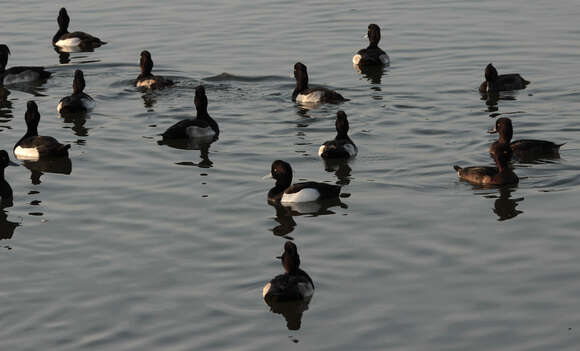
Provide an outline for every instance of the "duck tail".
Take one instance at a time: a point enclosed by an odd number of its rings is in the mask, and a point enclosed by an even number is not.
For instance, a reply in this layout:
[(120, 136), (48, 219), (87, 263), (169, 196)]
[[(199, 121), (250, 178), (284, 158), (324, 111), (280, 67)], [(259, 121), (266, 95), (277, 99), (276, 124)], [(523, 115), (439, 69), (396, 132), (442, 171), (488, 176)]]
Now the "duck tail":
[(453, 165), (454, 170), (457, 171), (458, 175), (461, 175), (462, 167), (461, 167), (457, 165)]

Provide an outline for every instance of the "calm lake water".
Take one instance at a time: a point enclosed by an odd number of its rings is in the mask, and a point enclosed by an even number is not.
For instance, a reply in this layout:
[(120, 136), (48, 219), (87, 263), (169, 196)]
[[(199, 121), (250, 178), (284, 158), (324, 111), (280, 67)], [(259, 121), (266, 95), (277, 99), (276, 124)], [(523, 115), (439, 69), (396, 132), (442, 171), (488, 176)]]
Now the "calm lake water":
[[(338, 1), (172, 2), (116, 0), (51, 3), (33, 1), (3, 2), (0, 17), (1, 41), (12, 49), (8, 65), (44, 65), (55, 74), (42, 86), (8, 87), (10, 94), (0, 106), (0, 147), (9, 150), (25, 131), (24, 115), (27, 100), (37, 101), (41, 115), (40, 132), (71, 144), (70, 163), (9, 167), (5, 175), (14, 190), (14, 206), (0, 211), (0, 338), (3, 350), (436, 350), (577, 350), (580, 340), (580, 218), (577, 213), (580, 194), (579, 114), (580, 108), (579, 1)], [(560, 159), (514, 165), (521, 182), (516, 187), (479, 189), (459, 180), (451, 165), (491, 164), (487, 149), (495, 137), (486, 133), (499, 115), (512, 118), (516, 138), (538, 138), (565, 144)], [(286, 239), (294, 240), (317, 289), (306, 311), (273, 313), (261, 298), (261, 287), (282, 270), (278, 257)], [(262, 179), (276, 158), (292, 163), (296, 180), (306, 179), (343, 184), (342, 203), (329, 207), (274, 208), (266, 203), (266, 195), (274, 181)], [(159, 134), (176, 121), (196, 115), (192, 97), (197, 84), (206, 85), (210, 115), (220, 123), (221, 138), (203, 150), (162, 146)], [(60, 6), (68, 7), (72, 30), (85, 30), (109, 43), (95, 51), (60, 58), (50, 44)], [(309, 109), (291, 103), (293, 64), (299, 60), (308, 66), (311, 84), (333, 87), (351, 101)], [(337, 110), (345, 110), (360, 156), (348, 163), (327, 166), (316, 155), (319, 144), (335, 136), (334, 121)], [(351, 56), (368, 43), (363, 37), (370, 22), (382, 26), (381, 47), (389, 53), (392, 64), (382, 72), (360, 75), (351, 65)], [(489, 61), (502, 73), (518, 72), (532, 82), (526, 90), (503, 95), (497, 103), (486, 103), (476, 91)], [(83, 69), (89, 93), (98, 105), (86, 118), (62, 119), (55, 113), (58, 100), (71, 92), (73, 71)], [(136, 91), (131, 82), (138, 74), (139, 51), (151, 51), (157, 73), (174, 78), (176, 87), (151, 94)]]

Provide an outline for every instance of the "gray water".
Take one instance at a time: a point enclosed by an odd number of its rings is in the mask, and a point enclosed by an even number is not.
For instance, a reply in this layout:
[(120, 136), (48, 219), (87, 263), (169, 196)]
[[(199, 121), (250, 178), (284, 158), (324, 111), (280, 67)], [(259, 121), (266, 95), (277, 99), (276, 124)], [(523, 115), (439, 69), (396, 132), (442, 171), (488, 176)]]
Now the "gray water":
[[(577, 350), (580, 339), (579, 192), (578, 112), (580, 108), (579, 2), (575, 1), (398, 1), (328, 2), (221, 1), (205, 2), (71, 1), (56, 5), (37, 1), (3, 2), (0, 17), (1, 41), (12, 49), (8, 65), (44, 65), (55, 74), (42, 86), (8, 87), (10, 94), (0, 109), (0, 147), (9, 150), (24, 133), (26, 101), (36, 100), (42, 117), (38, 131), (72, 145), (69, 164), (7, 168), (6, 177), (14, 190), (14, 205), (0, 211), (0, 281), (1, 349), (12, 350), (554, 350)], [(495, 137), (486, 133), (499, 115), (512, 118), (516, 138), (537, 138), (565, 144), (560, 159), (514, 164), (521, 183), (515, 187), (480, 189), (459, 180), (451, 165), (491, 164), (487, 149)], [(286, 239), (296, 242), (304, 268), (316, 282), (315, 296), (298, 320), (271, 312), (260, 296), (263, 285), (283, 270), (277, 257)], [(276, 158), (292, 163), (296, 181), (305, 179), (343, 184), (341, 203), (328, 208), (276, 208), (267, 204), (265, 195), (274, 182), (262, 179)], [(179, 149), (157, 143), (162, 132), (176, 121), (194, 116), (193, 95), (198, 84), (206, 86), (210, 115), (220, 123), (221, 137), (205, 150)], [(50, 44), (60, 6), (68, 7), (72, 28), (99, 36), (109, 44), (88, 53), (72, 53), (64, 65)], [(346, 111), (359, 157), (330, 171), (316, 155), (319, 144), (334, 137), (334, 118), (338, 109)], [(293, 64), (299, 60), (308, 66), (311, 84), (332, 87), (351, 101), (308, 109), (291, 102)], [(392, 64), (376, 76), (360, 75), (351, 65), (352, 54), (368, 44), (363, 37), (370, 22), (382, 27), (381, 47), (389, 53)], [(496, 104), (484, 102), (476, 90), (490, 61), (503, 73), (518, 72), (532, 82), (526, 90), (503, 95)], [(58, 99), (70, 94), (74, 69), (84, 70), (88, 92), (98, 104), (85, 118), (66, 120), (56, 114)], [(175, 79), (176, 87), (151, 94), (136, 91), (131, 82), (139, 74), (139, 51), (151, 51), (157, 72)]]

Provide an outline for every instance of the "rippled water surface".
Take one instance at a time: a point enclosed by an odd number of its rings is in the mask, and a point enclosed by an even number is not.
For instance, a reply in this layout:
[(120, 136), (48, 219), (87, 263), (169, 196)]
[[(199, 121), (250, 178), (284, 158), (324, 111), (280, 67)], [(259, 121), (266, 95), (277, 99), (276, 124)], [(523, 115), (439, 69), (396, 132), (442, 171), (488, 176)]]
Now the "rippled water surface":
[[(576, 350), (580, 342), (579, 193), (580, 30), (578, 1), (416, 1), (250, 2), (132, 1), (68, 2), (58, 5), (36, 1), (3, 2), (0, 17), (1, 41), (12, 49), (8, 65), (45, 65), (54, 75), (44, 85), (6, 86), (0, 107), (0, 147), (9, 150), (25, 131), (24, 115), (27, 100), (37, 101), (41, 115), (40, 132), (71, 144), (70, 163), (26, 164), (6, 169), (6, 177), (14, 190), (14, 205), (0, 210), (0, 304), (2, 349), (19, 350), (429, 350)], [(521, 183), (516, 187), (480, 189), (459, 180), (451, 165), (491, 164), (487, 149), (495, 137), (486, 133), (499, 115), (512, 118), (516, 138), (535, 138), (564, 143), (560, 159), (514, 164)], [(341, 203), (290, 208), (268, 206), (265, 195), (274, 182), (262, 179), (276, 158), (291, 162), (296, 178), (343, 184)], [(317, 291), (309, 305), (270, 310), (260, 296), (263, 285), (282, 270), (278, 257), (286, 238), (297, 243), (303, 267), (314, 279)], [(220, 124), (221, 136), (208, 147), (160, 144), (160, 133), (177, 121), (194, 115), (193, 94), (197, 84), (206, 86), (210, 113)], [(344, 104), (306, 108), (291, 102), (293, 64), (299, 60), (308, 66), (311, 84), (332, 87), (351, 100)], [(60, 57), (51, 47), (58, 10), (64, 4), (70, 13), (72, 30), (84, 30), (109, 42), (95, 51)], [(351, 136), (359, 148), (359, 157), (348, 163), (326, 165), (316, 156), (319, 144), (334, 137), (334, 117), (340, 108), (349, 116)], [(383, 71), (359, 74), (351, 65), (352, 54), (367, 44), (363, 37), (370, 22), (382, 26), (381, 47), (389, 53), (392, 64)], [(518, 72), (532, 82), (526, 90), (502, 95), (499, 101), (484, 101), (476, 90), (490, 61), (503, 73)], [(84, 70), (88, 93), (96, 99), (97, 108), (85, 117), (62, 119), (55, 113), (58, 100), (71, 92), (73, 71)], [(151, 51), (157, 72), (176, 80), (175, 87), (151, 94), (138, 91), (131, 85), (138, 72), (139, 51)]]

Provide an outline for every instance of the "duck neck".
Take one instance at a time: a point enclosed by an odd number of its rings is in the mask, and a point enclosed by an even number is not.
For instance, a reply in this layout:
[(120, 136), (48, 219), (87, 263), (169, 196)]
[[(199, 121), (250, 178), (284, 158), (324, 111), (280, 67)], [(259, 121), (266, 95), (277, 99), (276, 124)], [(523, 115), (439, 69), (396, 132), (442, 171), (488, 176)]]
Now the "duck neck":
[(497, 81), (493, 79), (486, 79), (487, 83), (487, 91), (491, 92), (495, 92), (497, 89)]
[(510, 170), (508, 165), (508, 161), (504, 159), (497, 159), (497, 157), (495, 161), (498, 169), (499, 173), (502, 173)]
[(207, 111), (207, 106), (206, 106), (201, 105), (196, 107), (197, 111), (197, 115), (196, 113), (197, 119), (202, 119), (207, 120), (211, 119)]
[(64, 34), (68, 34), (69, 33), (67, 29), (68, 28), (59, 28), (59, 29), (55, 35), (54, 35), (53, 39), (53, 43), (55, 43), (60, 40), (60, 39)]
[(38, 136), (37, 125), (30, 125), (28, 126), (27, 127), (27, 131), (25, 135), (25, 137)]
[(307, 90), (308, 88), (308, 77), (300, 76), (296, 80), (296, 87), (293, 94), (293, 98), (296, 98), (297, 95), (303, 91)]
[(501, 143), (510, 144), (512, 138), (511, 134), (506, 135), (500, 134), (498, 138), (498, 143)]
[(7, 64), (8, 60), (8, 55), (3, 53), (1, 53), (0, 56), (0, 73), (3, 73)]
[(345, 139), (349, 139), (349, 138), (346, 131), (337, 131), (337, 136), (336, 134), (335, 140)]
[(38, 126), (27, 126), (27, 131), (23, 137), (17, 142), (14, 148), (15, 148), (24, 140), (30, 137), (37, 136), (38, 136), (37, 127)]

